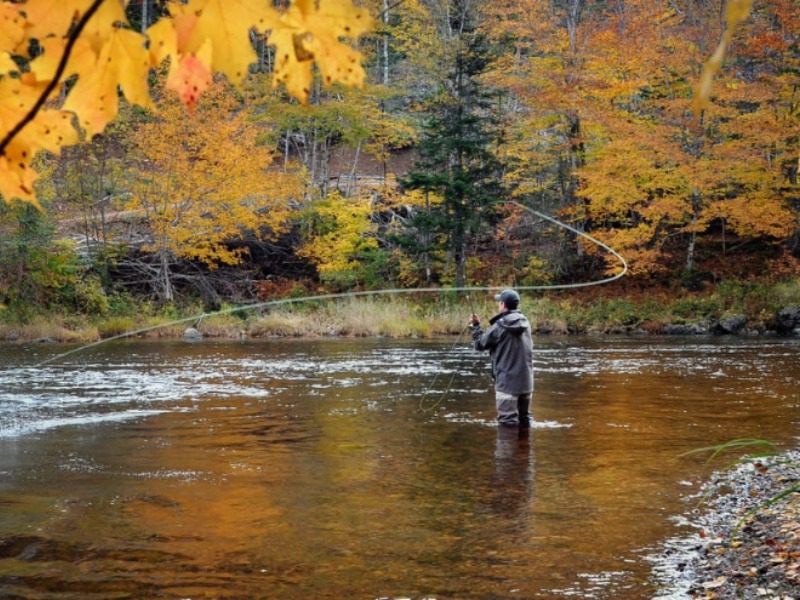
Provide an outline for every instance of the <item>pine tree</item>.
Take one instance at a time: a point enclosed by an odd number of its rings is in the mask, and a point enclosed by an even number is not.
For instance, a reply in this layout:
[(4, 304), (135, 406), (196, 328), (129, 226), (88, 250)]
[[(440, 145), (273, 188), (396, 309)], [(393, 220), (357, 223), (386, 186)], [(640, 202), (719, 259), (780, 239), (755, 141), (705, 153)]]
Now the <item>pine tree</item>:
[[(455, 15), (447, 25), (452, 37), (448, 42), (444, 74), (437, 93), (428, 103), (423, 133), (418, 147), (419, 157), (414, 168), (401, 182), (405, 190), (419, 190), (435, 199), (419, 210), (410, 221), (411, 229), (403, 238), (404, 245), (427, 265), (434, 255), (444, 251), (455, 267), (455, 285), (462, 286), (466, 283), (466, 264), (475, 242), (486, 227), (497, 221), (497, 203), (508, 196), (502, 180), (503, 167), (496, 153), (502, 138), (502, 129), (497, 108), (500, 93), (481, 82), (481, 76), (491, 67), (493, 50), (485, 36), (476, 29), (474, 12), (456, 0), (449, 15)], [(431, 270), (426, 267), (426, 279), (431, 280)]]

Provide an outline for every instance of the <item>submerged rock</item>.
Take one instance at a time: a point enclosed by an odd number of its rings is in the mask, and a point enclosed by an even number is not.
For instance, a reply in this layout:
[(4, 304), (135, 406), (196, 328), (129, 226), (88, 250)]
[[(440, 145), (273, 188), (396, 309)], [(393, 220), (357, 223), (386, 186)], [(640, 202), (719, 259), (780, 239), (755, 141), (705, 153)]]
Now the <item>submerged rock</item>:
[(709, 333), (708, 329), (705, 325), (698, 323), (691, 324), (669, 324), (665, 326), (663, 332), (667, 335), (701, 335)]
[(197, 329), (193, 327), (188, 327), (184, 332), (183, 336), (185, 340), (190, 341), (195, 341), (199, 340), (203, 338), (203, 334)]

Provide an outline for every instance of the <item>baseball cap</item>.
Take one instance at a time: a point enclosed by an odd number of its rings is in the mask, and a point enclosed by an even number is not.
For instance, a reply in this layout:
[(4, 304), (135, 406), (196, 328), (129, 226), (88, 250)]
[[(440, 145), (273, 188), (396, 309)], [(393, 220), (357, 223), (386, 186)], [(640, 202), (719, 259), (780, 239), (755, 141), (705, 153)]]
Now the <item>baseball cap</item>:
[(520, 298), (519, 294), (515, 291), (511, 289), (506, 289), (500, 293), (495, 296), (495, 300), (502, 302), (510, 309), (516, 308), (519, 304)]

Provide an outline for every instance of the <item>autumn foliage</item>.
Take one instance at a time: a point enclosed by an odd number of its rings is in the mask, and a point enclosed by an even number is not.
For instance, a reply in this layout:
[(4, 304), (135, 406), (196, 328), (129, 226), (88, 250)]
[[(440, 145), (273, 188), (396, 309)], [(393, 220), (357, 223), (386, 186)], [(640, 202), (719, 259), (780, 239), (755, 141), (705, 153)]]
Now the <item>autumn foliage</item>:
[(56, 153), (64, 146), (78, 142), (81, 130), (89, 137), (101, 131), (118, 114), (119, 90), (129, 103), (152, 107), (148, 78), (151, 70), (166, 61), (170, 64), (166, 87), (174, 91), (185, 105), (191, 108), (211, 83), (213, 72), (224, 73), (232, 84), (240, 85), (256, 57), (250, 39), (250, 31), (268, 32), (278, 58), (273, 76), (292, 96), (307, 102), (311, 87), (312, 65), (316, 64), (326, 83), (360, 84), (364, 77), (359, 53), (341, 40), (358, 38), (371, 24), (366, 11), (352, 6), (348, 0), (298, 0), (280, 12), (265, 0), (193, 0), (170, 3), (169, 14), (151, 26), (144, 35), (130, 28), (122, 0), (30, 0), (20, 3), (0, 2), (0, 131), (4, 132), (0, 148), (0, 194), (6, 201), (16, 198), (35, 203), (33, 158), (41, 149)]
[[(293, 0), (276, 9), (270, 0), (195, 0), (149, 3), (157, 12), (138, 22), (143, 4), (116, 0), (0, 1), (0, 128), (6, 133), (0, 158), (0, 217), (17, 218), (15, 198), (69, 212), (78, 207), (100, 223), (104, 251), (128, 252), (148, 270), (150, 292), (170, 299), (170, 275), (214, 278), (239, 263), (250, 291), (291, 279), (335, 289), (422, 285), (571, 283), (599, 278), (618, 267), (603, 251), (504, 202), (513, 199), (554, 215), (616, 249), (629, 260), (631, 285), (702, 285), (734, 276), (785, 278), (800, 273), (800, 4), (793, 0), (632, 0), (605, 2), (590, 0), (405, 1)], [(105, 221), (106, 211), (135, 215), (138, 238), (126, 238)], [(90, 140), (114, 168), (89, 160)], [(43, 185), (34, 190), (35, 166), (42, 169)], [(61, 158), (54, 156), (67, 144), (77, 144)], [(88, 248), (95, 234), (85, 227)]]
[(289, 213), (289, 199), (301, 195), (302, 185), (296, 174), (269, 168), (274, 152), (257, 142), (260, 130), (241, 109), (228, 87), (218, 82), (212, 85), (195, 109), (194, 117), (187, 115), (187, 108), (169, 96), (160, 103), (158, 112), (131, 134), (129, 158), (131, 162), (129, 197), (123, 208), (142, 216), (148, 231), (148, 239), (141, 249), (158, 257), (157, 269), (163, 298), (173, 298), (170, 265), (177, 260), (194, 260), (213, 270), (220, 264), (238, 264), (245, 250), (228, 248), (226, 241), (247, 235), (262, 237), (275, 236), (285, 228)]

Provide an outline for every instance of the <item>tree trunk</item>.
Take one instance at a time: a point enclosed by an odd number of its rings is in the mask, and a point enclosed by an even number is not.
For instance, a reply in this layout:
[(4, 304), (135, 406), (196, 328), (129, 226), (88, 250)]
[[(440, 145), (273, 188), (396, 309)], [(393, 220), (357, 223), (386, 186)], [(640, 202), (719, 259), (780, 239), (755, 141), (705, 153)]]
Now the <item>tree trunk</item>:
[(312, 186), (317, 183), (316, 178), (317, 152), (317, 130), (315, 127), (313, 130), (310, 163), (310, 179)]
[(696, 242), (696, 231), (692, 230), (688, 247), (687, 252), (686, 271), (690, 273), (694, 270), (694, 257)]
[(700, 192), (697, 188), (692, 191), (692, 205), (693, 213), (691, 223), (691, 232), (690, 239), (687, 251), (686, 271), (690, 273), (694, 270), (696, 241), (697, 235), (696, 228), (696, 224), (699, 218), (700, 206)]
[(577, 50), (577, 29), (580, 22), (580, 18), (583, 6), (583, 0), (571, 0), (569, 5), (566, 23), (568, 32), (570, 53), (574, 55)]
[(162, 292), (162, 299), (167, 302), (174, 302), (174, 290), (171, 279), (170, 272), (168, 251), (162, 250), (160, 253), (160, 273)]
[(330, 179), (329, 169), (330, 155), (329, 149), (330, 147), (330, 137), (326, 136), (323, 140), (322, 144), (320, 166), (320, 181), (322, 198), (327, 196)]
[(149, 25), (149, 6), (150, 0), (142, 0), (141, 29), (141, 33), (145, 34), (147, 29)]
[[(389, 34), (387, 30), (382, 41), (382, 59), (383, 63), (382, 65), (383, 69), (382, 80), (383, 85), (389, 86)], [(383, 23), (388, 26), (389, 20), (389, 4), (388, 0), (383, 0)]]
[(458, 245), (455, 256), (455, 287), (464, 287), (466, 280), (466, 265), (468, 252), (466, 236), (462, 235), (460, 240), (458, 241)]
[(289, 157), (289, 153), (291, 134), (291, 130), (287, 130), (286, 135), (285, 141), (284, 156), (284, 171), (286, 171), (288, 166)]
[(362, 142), (363, 141), (359, 140), (355, 153), (353, 164), (350, 175), (350, 180), (348, 183), (348, 187), (347, 196), (352, 196), (356, 192), (357, 186), (357, 168)]
[[(426, 284), (430, 285), (432, 281), (432, 270), (429, 251), (429, 246), (431, 239), (431, 235), (426, 229), (423, 234), (423, 244), (424, 250), (423, 261), (425, 270)], [(426, 190), (425, 195), (426, 212), (430, 217), (431, 209), (429, 193)]]

